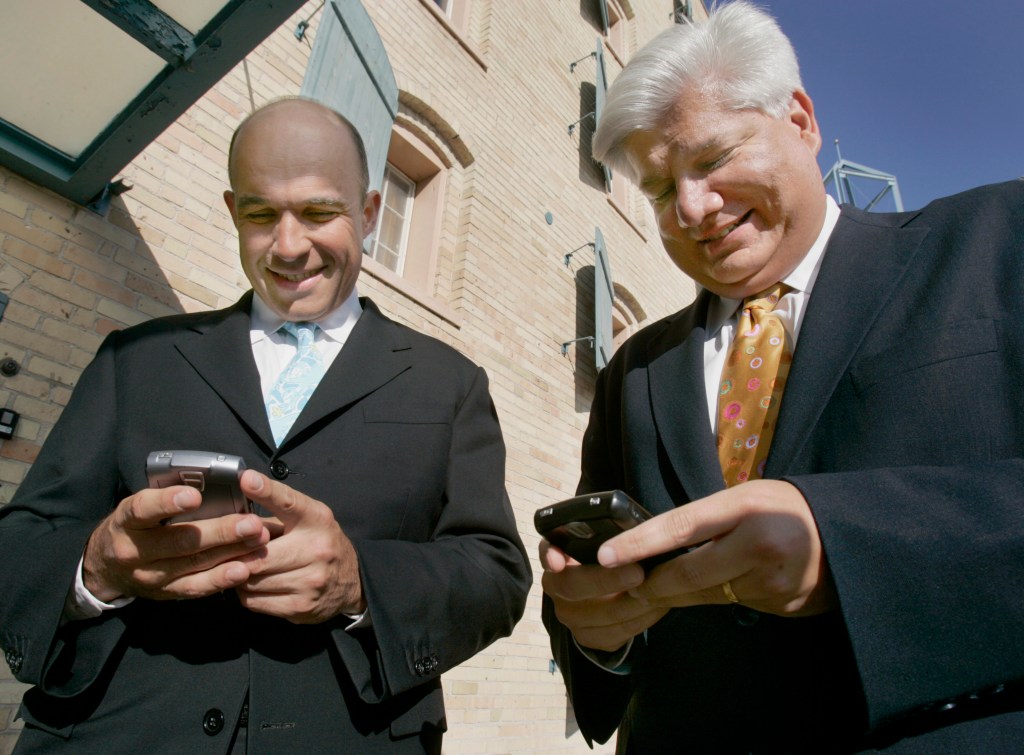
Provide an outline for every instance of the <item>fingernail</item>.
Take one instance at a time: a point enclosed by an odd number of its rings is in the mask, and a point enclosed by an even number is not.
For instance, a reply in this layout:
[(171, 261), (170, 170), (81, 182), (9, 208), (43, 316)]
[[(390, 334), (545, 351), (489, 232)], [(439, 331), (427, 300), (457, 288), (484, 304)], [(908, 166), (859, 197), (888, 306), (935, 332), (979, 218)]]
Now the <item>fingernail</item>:
[(241, 582), (247, 579), (249, 575), (249, 570), (241, 564), (236, 564), (229, 566), (225, 573), (228, 579), (233, 582)]
[(620, 574), (621, 583), (624, 588), (634, 588), (640, 585), (644, 580), (645, 576), (643, 571), (638, 567), (624, 569)]
[(187, 491), (178, 491), (173, 497), (172, 501), (179, 510), (184, 511), (192, 501), (192, 494)]
[(251, 519), (244, 519), (236, 525), (236, 534), (243, 538), (249, 538), (258, 535), (262, 529), (262, 525)]
[(618, 565), (618, 559), (615, 550), (610, 546), (606, 545), (602, 545), (599, 549), (597, 556), (600, 564), (606, 567), (613, 567)]
[(263, 486), (263, 479), (261, 475), (253, 473), (248, 475), (248, 480), (251, 487), (257, 492), (261, 491)]

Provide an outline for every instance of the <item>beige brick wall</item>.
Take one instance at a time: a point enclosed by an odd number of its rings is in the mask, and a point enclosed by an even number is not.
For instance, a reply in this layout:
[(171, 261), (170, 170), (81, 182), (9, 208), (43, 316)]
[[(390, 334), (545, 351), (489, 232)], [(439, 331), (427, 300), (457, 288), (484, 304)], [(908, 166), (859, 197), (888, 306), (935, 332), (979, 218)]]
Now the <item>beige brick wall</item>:
[[(449, 170), (437, 254), (437, 274), (430, 291), (412, 295), (386, 275), (364, 272), (358, 286), (388, 313), (459, 348), (487, 369), (508, 446), (507, 483), (524, 541), (535, 559), (534, 509), (574, 491), (594, 376), (592, 351), (583, 344), (562, 355), (561, 343), (581, 336), (579, 306), (592, 307), (592, 294), (577, 292), (579, 273), (594, 263), (590, 249), (577, 251), (567, 269), (562, 256), (592, 239), (597, 224), (608, 243), (613, 279), (651, 320), (673, 311), (693, 297), (693, 287), (664, 257), (646, 205), (631, 193), (622, 212), (607, 200), (598, 170), (581, 157), (581, 141), (589, 145), (590, 120), (568, 135), (566, 126), (581, 117), (580, 89), (594, 83), (595, 60), (586, 58), (570, 73), (569, 64), (593, 51), (598, 34), (596, 2), (471, 0), (465, 26), (457, 33), (435, 12), (433, 0), (376, 0), (365, 3), (389, 51), (407, 121), (460, 139), (440, 143)], [(224, 78), (122, 172), (133, 188), (116, 199), (104, 218), (0, 168), (0, 289), (11, 298), (0, 327), (0, 355), (15, 358), (22, 368), (14, 378), (0, 378), (0, 405), (22, 413), (15, 439), (0, 442), (0, 505), (9, 501), (105, 333), (157, 315), (225, 306), (248, 287), (237, 261), (235, 234), (221, 198), (226, 182), (225, 152), (232, 130), (247, 112), (272, 98), (298, 93), (321, 10), (304, 42), (292, 36), (297, 21), (313, 15), (320, 3), (313, 0)], [(444, 751), (454, 753), (588, 752), (579, 734), (566, 738), (566, 700), (560, 676), (550, 672), (547, 637), (541, 624), (539, 574), (524, 618), (511, 636), (444, 676), (450, 729)], [(670, 23), (671, 0), (625, 0), (627, 48), (633, 50)], [(23, 688), (0, 668), (0, 755), (9, 752), (19, 728), (12, 721)], [(614, 78), (622, 62), (606, 52), (609, 79)]]

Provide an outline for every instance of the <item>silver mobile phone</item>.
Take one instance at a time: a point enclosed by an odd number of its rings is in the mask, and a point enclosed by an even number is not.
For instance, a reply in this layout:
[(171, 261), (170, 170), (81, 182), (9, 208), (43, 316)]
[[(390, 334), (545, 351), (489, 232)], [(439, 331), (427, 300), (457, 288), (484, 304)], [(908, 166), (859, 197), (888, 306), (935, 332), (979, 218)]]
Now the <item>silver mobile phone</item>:
[(246, 513), (251, 511), (251, 504), (241, 492), (239, 480), (246, 467), (243, 459), (239, 456), (209, 452), (186, 450), (153, 451), (147, 458), (146, 470), (150, 488), (164, 488), (176, 485), (189, 485), (202, 493), (202, 504), (194, 511), (168, 518), (165, 522), (184, 522), (212, 518), (234, 513)]

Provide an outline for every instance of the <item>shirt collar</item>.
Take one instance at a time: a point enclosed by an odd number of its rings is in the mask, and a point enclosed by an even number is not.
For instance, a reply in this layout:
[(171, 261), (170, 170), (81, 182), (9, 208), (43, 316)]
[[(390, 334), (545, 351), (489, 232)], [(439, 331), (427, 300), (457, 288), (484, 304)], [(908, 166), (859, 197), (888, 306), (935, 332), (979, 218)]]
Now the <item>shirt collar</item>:
[[(324, 317), (317, 321), (325, 336), (335, 341), (344, 342), (362, 313), (362, 307), (359, 301), (357, 290), (354, 286), (350, 296), (337, 308)], [(250, 317), (250, 337), (253, 344), (272, 335), (286, 322), (262, 300), (259, 295), (254, 293)]]
[[(832, 197), (826, 193), (826, 210), (823, 225), (814, 243), (794, 270), (781, 281), (795, 291), (810, 295), (819, 272), (826, 247), (840, 215), (840, 209)], [(715, 297), (709, 306), (706, 330), (709, 335), (716, 332), (737, 312), (742, 300)]]

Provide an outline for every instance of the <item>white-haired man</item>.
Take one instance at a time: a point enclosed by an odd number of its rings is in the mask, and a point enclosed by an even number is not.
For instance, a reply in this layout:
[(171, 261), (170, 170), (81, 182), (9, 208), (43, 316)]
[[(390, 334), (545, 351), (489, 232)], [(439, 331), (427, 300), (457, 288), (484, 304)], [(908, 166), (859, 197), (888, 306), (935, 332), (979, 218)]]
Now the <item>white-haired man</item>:
[[(583, 734), (603, 742), (619, 727), (618, 752), (825, 752), (887, 749), (902, 752), (1006, 751), (1024, 737), (1024, 608), (1024, 519), (1019, 486), (1024, 467), (1024, 334), (1018, 326), (1024, 297), (1024, 183), (1016, 181), (936, 201), (919, 212), (885, 215), (838, 208), (825, 193), (816, 159), (822, 138), (790, 44), (771, 17), (745, 2), (719, 5), (705, 23), (668, 29), (637, 54), (612, 85), (594, 144), (595, 157), (632, 177), (651, 201), (667, 254), (702, 288), (694, 304), (634, 335), (600, 375), (584, 445), (580, 493), (622, 488), (658, 516), (601, 547), (598, 566), (583, 566), (542, 542), (546, 624)], [(644, 573), (639, 560), (682, 547), (692, 550)]]

